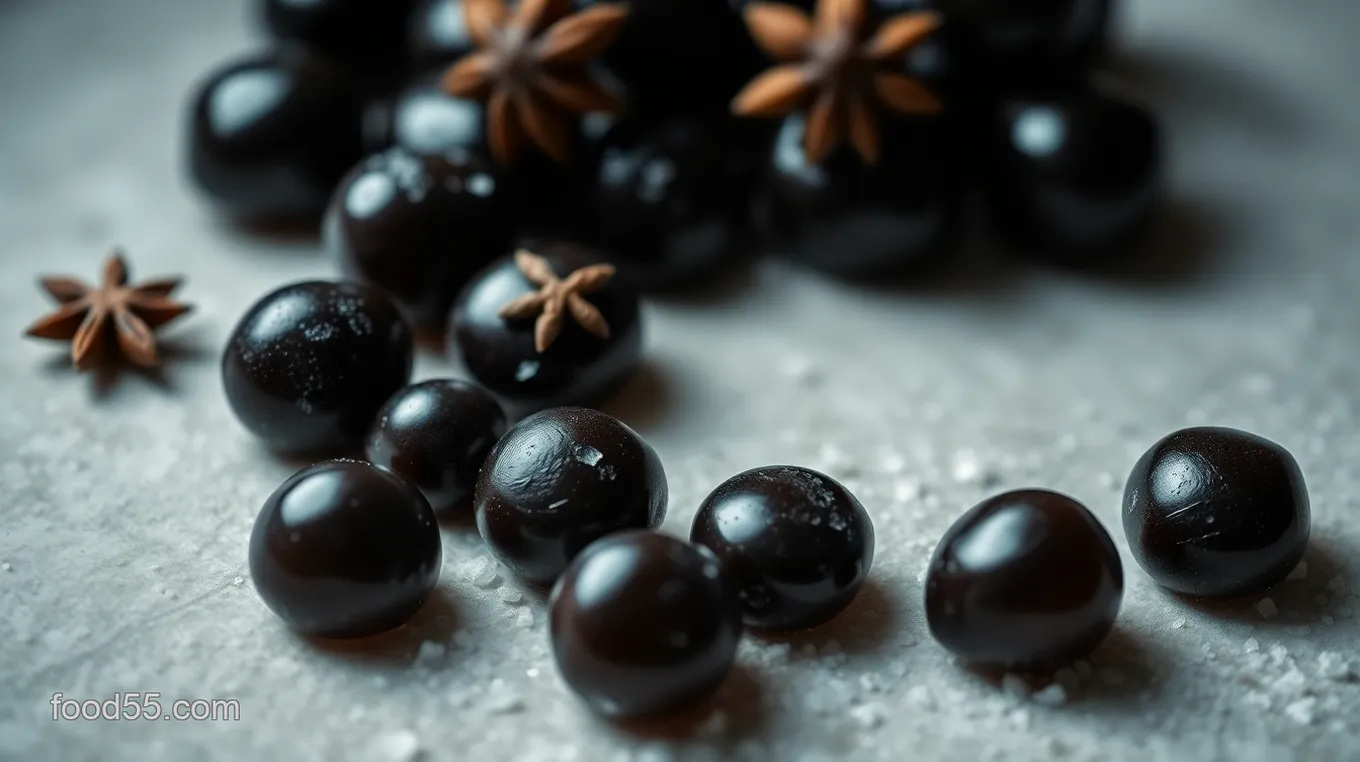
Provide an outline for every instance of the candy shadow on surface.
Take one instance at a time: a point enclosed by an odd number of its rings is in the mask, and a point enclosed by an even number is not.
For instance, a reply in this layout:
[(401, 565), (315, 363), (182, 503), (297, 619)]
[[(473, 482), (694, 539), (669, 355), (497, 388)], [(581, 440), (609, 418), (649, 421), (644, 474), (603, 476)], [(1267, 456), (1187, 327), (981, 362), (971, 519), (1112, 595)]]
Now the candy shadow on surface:
[(1143, 638), (1116, 625), (1103, 642), (1085, 661), (1090, 667), (1089, 674), (1082, 674), (1073, 666), (1052, 670), (1012, 670), (991, 666), (966, 665), (962, 668), (972, 676), (998, 690), (1004, 690), (1008, 674), (1017, 677), (1033, 692), (1039, 692), (1056, 683), (1064, 689), (1064, 700), (1052, 707), (1058, 709), (1067, 704), (1080, 704), (1085, 708), (1103, 704), (1117, 707), (1140, 703), (1151, 692), (1155, 692), (1160, 681), (1157, 672), (1158, 657)]
[[(1300, 578), (1283, 580), (1271, 588), (1251, 595), (1228, 599), (1207, 599), (1165, 591), (1167, 598), (1190, 616), (1207, 617), (1237, 621), (1264, 628), (1281, 628), (1319, 624), (1324, 616), (1332, 616), (1343, 597), (1328, 587), (1329, 581), (1345, 572), (1347, 567), (1342, 559), (1355, 557), (1356, 550), (1338, 547), (1333, 541), (1314, 537), (1305, 551), (1301, 564), (1306, 564), (1306, 574)], [(1269, 605), (1262, 611), (1263, 601), (1268, 598), (1277, 613), (1269, 614)], [(1325, 596), (1321, 603), (1318, 596)]]
[(1220, 253), (1218, 245), (1222, 228), (1211, 208), (1188, 198), (1167, 198), (1156, 212), (1150, 228), (1126, 251), (1102, 264), (1085, 267), (1075, 266), (1062, 269), (1079, 276), (1137, 288), (1167, 288), (1203, 282), (1210, 274)]
[(606, 728), (614, 733), (642, 741), (676, 742), (714, 747), (718, 750), (744, 740), (762, 736), (766, 728), (769, 712), (767, 691), (756, 672), (738, 662), (714, 696), (688, 710), (662, 718), (620, 721), (602, 721)]
[(893, 638), (903, 634), (901, 625), (904, 602), (889, 588), (870, 577), (852, 603), (833, 620), (811, 629), (792, 633), (769, 633), (748, 630), (747, 636), (768, 645), (787, 643), (790, 647), (790, 660), (821, 659), (829, 654), (804, 655), (804, 650), (808, 645), (823, 652), (829, 640), (835, 640), (846, 654), (868, 653), (887, 647)]
[[(136, 378), (168, 397), (175, 398), (180, 396), (180, 390), (174, 379), (177, 374), (176, 363), (192, 363), (212, 357), (212, 353), (202, 348), (203, 343), (188, 336), (157, 341), (161, 365), (148, 368), (134, 365), (114, 355), (107, 355), (107, 362), (84, 373), (89, 379), (91, 399), (97, 403), (109, 403), (117, 397), (127, 379)], [(69, 348), (63, 346), (40, 366), (42, 374), (51, 376), (81, 374), (72, 365)], [(117, 352), (110, 348), (105, 352)]]
[(436, 587), (420, 610), (403, 626), (370, 637), (350, 639), (325, 638), (300, 635), (296, 636), (310, 647), (312, 651), (328, 658), (362, 667), (380, 669), (410, 666), (416, 659), (424, 641), (447, 644), (458, 627), (460, 619), (459, 609), (452, 593), (442, 585)]
[(645, 436), (649, 430), (664, 420), (674, 406), (675, 390), (666, 369), (653, 358), (646, 358), (638, 369), (624, 382), (623, 386), (602, 405), (600, 409), (622, 421)]

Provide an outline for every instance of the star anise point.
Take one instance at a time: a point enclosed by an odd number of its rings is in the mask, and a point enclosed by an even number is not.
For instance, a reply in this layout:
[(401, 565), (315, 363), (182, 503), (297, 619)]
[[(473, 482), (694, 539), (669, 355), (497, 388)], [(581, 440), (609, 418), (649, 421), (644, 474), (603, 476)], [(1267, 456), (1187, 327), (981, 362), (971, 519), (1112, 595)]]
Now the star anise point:
[(565, 326), (565, 319), (567, 314), (585, 330), (601, 339), (608, 339), (611, 333), (606, 320), (597, 307), (584, 298), (587, 294), (604, 287), (615, 274), (615, 268), (608, 264), (598, 264), (579, 268), (563, 278), (558, 277), (546, 259), (527, 250), (518, 250), (514, 256), (514, 262), (526, 280), (539, 289), (534, 292), (519, 296), (502, 306), (497, 315), (503, 319), (525, 320), (535, 318), (534, 334), (536, 351), (541, 354), (554, 343)]

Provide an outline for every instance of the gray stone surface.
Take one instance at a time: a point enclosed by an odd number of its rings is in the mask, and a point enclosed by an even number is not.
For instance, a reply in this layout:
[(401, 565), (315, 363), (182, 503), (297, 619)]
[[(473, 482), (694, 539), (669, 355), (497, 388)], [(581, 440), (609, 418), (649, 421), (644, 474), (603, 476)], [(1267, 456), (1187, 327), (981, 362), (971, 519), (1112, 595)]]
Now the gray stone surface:
[[(897, 292), (844, 287), (771, 263), (709, 300), (649, 305), (648, 369), (611, 409), (637, 426), (663, 455), (673, 489), (667, 530), (683, 533), (698, 501), (728, 474), (772, 461), (805, 464), (838, 476), (861, 496), (878, 524), (879, 552), (870, 587), (841, 620), (785, 641), (749, 640), (724, 695), (675, 740), (613, 728), (589, 717), (559, 682), (546, 650), (543, 604), (485, 569), (475, 531), (449, 528), (440, 596), (406, 630), (355, 648), (316, 648), (287, 633), (252, 592), (244, 559), (250, 525), (263, 498), (295, 467), (266, 456), (232, 420), (219, 391), (216, 356), (237, 315), (271, 286), (332, 270), (309, 243), (249, 239), (225, 227), (194, 199), (180, 169), (182, 98), (201, 72), (252, 43), (242, 3), (205, 0), (5, 0), (0, 12), (0, 334), (9, 338), (0, 362), (0, 758), (18, 760), (514, 760), (518, 762), (743, 759), (778, 760), (1360, 760), (1360, 609), (1356, 330), (1360, 327), (1360, 100), (1355, 92), (1360, 5), (1352, 0), (1133, 0), (1123, 20), (1121, 70), (1134, 87), (1165, 111), (1171, 138), (1169, 219), (1143, 265), (1119, 278), (1087, 279), (980, 264), (929, 288)], [(1161, 594), (1125, 553), (1129, 585), (1117, 633), (1092, 657), (1028, 699), (1014, 679), (997, 688), (959, 667), (930, 640), (922, 619), (920, 571), (951, 518), (990, 492), (1019, 485), (1063, 489), (1089, 504), (1123, 545), (1117, 514), (1123, 478), (1141, 451), (1170, 429), (1202, 422), (1244, 427), (1278, 440), (1299, 456), (1314, 499), (1314, 541), (1304, 573), (1269, 593), (1271, 601), (1202, 609)], [(139, 274), (185, 273), (197, 313), (165, 334), (177, 349), (163, 376), (85, 377), (70, 372), (57, 348), (16, 339), (26, 322), (47, 307), (32, 283), (42, 271), (92, 275), (111, 244), (126, 245)], [(52, 722), (51, 695), (104, 699), (120, 691), (160, 692), (162, 699), (239, 698), (240, 722)], [(421, 357), (420, 377), (450, 372), (443, 359)]]

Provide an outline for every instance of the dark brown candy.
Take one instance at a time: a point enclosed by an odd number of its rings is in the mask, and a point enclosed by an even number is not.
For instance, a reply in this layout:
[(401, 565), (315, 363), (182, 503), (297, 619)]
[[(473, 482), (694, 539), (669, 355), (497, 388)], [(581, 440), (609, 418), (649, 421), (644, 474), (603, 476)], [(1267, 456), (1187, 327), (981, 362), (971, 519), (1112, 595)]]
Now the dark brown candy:
[(764, 630), (792, 630), (813, 627), (834, 617), (853, 601), (869, 572), (874, 553), (874, 531), (870, 518), (858, 500), (839, 483), (820, 473), (800, 467), (772, 466), (748, 470), (724, 482), (701, 504), (692, 529), (691, 540), (712, 550), (722, 562), (726, 574), (736, 584), (747, 625)]
[(489, 452), (506, 430), (506, 418), (498, 403), (482, 389), (461, 381), (444, 379), (427, 381), (406, 387), (391, 398), (379, 413), (368, 436), (366, 454), (371, 463), (391, 469), (409, 480), (420, 489), (436, 512), (446, 512), (459, 507), (467, 509), (479, 471)]
[(721, 576), (717, 560), (709, 551), (661, 534), (645, 531), (630, 531), (609, 536), (588, 547), (560, 578), (550, 602), (550, 626), (554, 656), (563, 679), (596, 711), (606, 716), (624, 718), (651, 716), (685, 708), (715, 692), (732, 668), (741, 631), (740, 609), (734, 592)]
[(1205, 597), (1234, 597), (1258, 593), (1284, 579), (1302, 558), (1310, 536), (1310, 504), (1303, 476), (1295, 459), (1281, 446), (1258, 436), (1233, 429), (1204, 427), (1176, 431), (1153, 446), (1136, 464), (1126, 485), (1122, 522), (1135, 559), (1157, 583), (1182, 594)]
[(314, 281), (287, 285), (261, 298), (241, 319), (229, 340), (222, 361), (222, 378), (228, 403), (242, 424), (270, 447), (281, 452), (307, 454), (357, 449), (380, 407), (411, 378), (413, 345), (410, 331), (388, 299), (370, 287), (358, 283)]
[(290, 626), (308, 635), (348, 638), (372, 635), (402, 625), (421, 607), (435, 586), (441, 566), (441, 540), (433, 511), (418, 490), (393, 472), (356, 461), (338, 460), (309, 466), (288, 479), (266, 501), (255, 523), (249, 547), (249, 567), (254, 585), (267, 606)]
[(419, 156), (396, 147), (364, 160), (345, 178), (332, 201), (324, 222), (325, 245), (347, 276), (375, 285), (391, 296), (408, 320), (418, 327), (443, 331), (454, 299), (474, 274), (506, 252), (512, 229), (511, 214), (505, 200), (502, 180), (488, 161), (467, 150), (451, 149), (437, 156)]
[(480, 473), (475, 495), (476, 520), (483, 538), (496, 557), (520, 577), (534, 585), (550, 585), (582, 549), (601, 537), (617, 531), (658, 527), (664, 518), (668, 495), (666, 478), (660, 461), (653, 449), (627, 425), (599, 411), (582, 408), (558, 408), (539, 412), (520, 421), (495, 445)]
[[(598, 314), (599, 321), (583, 320), (579, 309), (564, 303), (550, 340), (545, 342), (541, 325), (547, 302), (536, 307), (523, 301), (542, 291), (545, 279), (526, 273), (523, 255), (501, 259), (473, 279), (456, 302), (449, 331), (452, 348), (460, 355), (473, 378), (520, 409), (537, 410), (559, 405), (593, 404), (602, 400), (640, 365), (641, 337), (638, 294), (617, 277), (574, 292), (586, 305), (585, 311)], [(601, 260), (590, 250), (563, 244), (533, 247), (533, 253), (541, 256), (550, 277), (563, 280), (584, 269), (601, 265)]]
[(1022, 669), (1054, 669), (1088, 654), (1103, 640), (1113, 626), (1122, 599), (1123, 575), (1120, 558), (1107, 532), (1085, 507), (1068, 497), (1044, 490), (1023, 490), (1002, 494), (984, 501), (960, 517), (941, 539), (927, 570), (925, 596), (926, 617), (931, 633), (941, 644), (965, 660), (980, 665)]

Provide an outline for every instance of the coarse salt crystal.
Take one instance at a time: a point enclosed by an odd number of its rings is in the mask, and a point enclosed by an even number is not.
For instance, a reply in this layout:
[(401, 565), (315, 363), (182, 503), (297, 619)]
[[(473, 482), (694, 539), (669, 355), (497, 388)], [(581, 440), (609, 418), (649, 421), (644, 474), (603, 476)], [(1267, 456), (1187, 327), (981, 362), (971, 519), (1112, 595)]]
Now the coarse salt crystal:
[(1244, 651), (1250, 653), (1260, 652), (1260, 645), (1258, 640), (1254, 638), (1249, 638), (1244, 644)]
[(1040, 705), (1052, 707), (1064, 704), (1067, 700), (1067, 694), (1063, 686), (1055, 682), (1034, 693), (1030, 696), (1031, 700)]
[(1307, 579), (1308, 566), (1306, 561), (1300, 561), (1289, 574), (1285, 580), (1292, 581)]
[(1170, 627), (1172, 629), (1179, 629), (1183, 628), (1186, 624), (1186, 620), (1183, 618), (1177, 618), (1171, 622)]
[(880, 703), (868, 703), (851, 709), (849, 713), (854, 720), (864, 729), (874, 729), (880, 727), (886, 720), (888, 716), (888, 709)]
[(1255, 608), (1262, 618), (1268, 620), (1273, 619), (1280, 613), (1274, 601), (1271, 598), (1267, 597), (1262, 599), (1255, 604)]
[(1297, 723), (1303, 725), (1308, 725), (1313, 723), (1315, 716), (1316, 698), (1310, 697), (1305, 697), (1291, 703), (1286, 706), (1284, 711), (1286, 715)]
[(1001, 686), (1004, 691), (1009, 694), (1020, 698), (1024, 698), (1028, 697), (1031, 691), (1029, 684), (1021, 676), (1011, 673), (1006, 673), (1001, 680)]
[(381, 735), (374, 741), (373, 748), (374, 756), (383, 762), (416, 762), (424, 757), (424, 752), (420, 745), (419, 738), (410, 730), (397, 730)]

